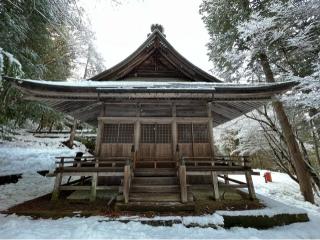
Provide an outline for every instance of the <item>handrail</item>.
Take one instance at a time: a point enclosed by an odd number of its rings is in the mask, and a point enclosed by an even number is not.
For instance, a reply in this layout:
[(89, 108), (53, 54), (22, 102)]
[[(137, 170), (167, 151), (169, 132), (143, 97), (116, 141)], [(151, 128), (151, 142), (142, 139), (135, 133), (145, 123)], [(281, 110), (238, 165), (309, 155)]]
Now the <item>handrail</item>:
[(182, 156), (181, 161), (185, 161), (183, 162), (188, 163), (194, 164), (194, 166), (196, 166), (200, 163), (211, 163), (212, 166), (222, 164), (228, 166), (239, 166), (250, 167), (250, 161), (249, 156), (216, 156), (212, 157), (208, 156), (209, 157), (183, 157)]
[[(68, 167), (68, 168), (72, 167), (77, 168), (84, 166), (88, 167), (97, 168), (101, 165), (106, 164), (111, 164), (116, 165), (114, 164), (121, 163), (131, 161), (132, 161), (131, 157), (110, 157), (102, 159), (100, 159), (96, 157), (90, 157), (89, 159), (86, 157), (78, 157), (80, 158), (74, 157), (59, 157), (61, 161), (56, 161), (55, 164), (61, 169), (65, 168), (63, 167)], [(67, 160), (67, 161), (64, 159), (74, 159), (72, 160)], [(113, 160), (115, 161), (110, 161)], [(118, 161), (121, 160), (123, 161)]]
[[(59, 156), (54, 158), (59, 159), (64, 158), (67, 159), (74, 159), (75, 157), (76, 156)], [(95, 156), (83, 156), (81, 157), (77, 157), (79, 159), (96, 158)]]

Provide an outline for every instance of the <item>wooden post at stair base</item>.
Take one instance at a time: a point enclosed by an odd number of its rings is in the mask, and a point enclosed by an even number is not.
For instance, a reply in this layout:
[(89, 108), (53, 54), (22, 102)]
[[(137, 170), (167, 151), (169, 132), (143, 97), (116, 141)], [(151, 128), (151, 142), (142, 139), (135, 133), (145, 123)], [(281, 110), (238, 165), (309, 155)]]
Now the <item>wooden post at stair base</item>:
[(186, 166), (184, 165), (180, 165), (179, 170), (180, 185), (181, 195), (181, 201), (182, 203), (186, 203), (188, 201), (187, 194), (187, 188), (186, 171)]
[[(228, 174), (224, 174), (224, 176), (225, 184), (229, 184)], [(232, 159), (230, 155), (229, 161), (226, 162), (226, 164), (230, 167), (232, 167)]]
[(129, 197), (130, 185), (130, 165), (126, 164), (128, 165), (125, 165), (124, 169), (124, 173), (123, 188), (123, 192), (124, 198), (126, 205), (129, 201)]
[(246, 180), (248, 188), (249, 195), (252, 200), (256, 199), (256, 196), (253, 183), (251, 173), (248, 171), (245, 172)]
[(51, 200), (56, 201), (59, 199), (60, 192), (60, 188), (62, 180), (63, 175), (62, 174), (62, 173), (64, 169), (64, 157), (61, 157), (60, 161), (58, 165), (58, 168), (59, 172), (57, 173), (54, 185), (54, 187), (52, 195)]
[(57, 173), (54, 185), (54, 187), (51, 198), (52, 201), (57, 201), (59, 199), (60, 191), (60, 187), (62, 179), (62, 173)]
[(90, 201), (95, 201), (96, 199), (96, 192), (98, 177), (98, 173), (95, 173), (92, 178), (91, 190)]
[(213, 171), (211, 171), (212, 180), (213, 190), (213, 196), (214, 200), (219, 200), (220, 198), (218, 184), (218, 180), (217, 173)]

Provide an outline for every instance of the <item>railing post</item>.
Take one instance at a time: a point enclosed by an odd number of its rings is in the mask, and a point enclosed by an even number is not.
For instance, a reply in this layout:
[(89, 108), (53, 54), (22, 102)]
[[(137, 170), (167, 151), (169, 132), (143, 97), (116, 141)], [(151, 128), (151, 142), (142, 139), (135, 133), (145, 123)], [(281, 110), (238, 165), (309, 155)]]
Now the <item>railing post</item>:
[(59, 199), (60, 191), (60, 187), (62, 179), (62, 173), (60, 172), (58, 172), (56, 176), (55, 183), (54, 182), (54, 187), (51, 198), (52, 201), (57, 201)]
[(129, 201), (130, 184), (131, 174), (130, 163), (127, 162), (124, 168), (124, 173), (123, 188), (123, 192), (124, 198), (126, 205)]
[(184, 160), (184, 158), (181, 158), (181, 162), (179, 168), (179, 177), (180, 183), (181, 197), (181, 201), (182, 203), (186, 203), (188, 201), (187, 194), (187, 179), (186, 168)]
[(90, 201), (95, 201), (96, 199), (96, 190), (98, 178), (98, 172), (95, 172), (93, 176), (92, 177), (91, 192)]
[(212, 182), (213, 186), (213, 196), (215, 200), (219, 200), (220, 198), (218, 184), (218, 177), (216, 172), (215, 171), (211, 171)]
[(60, 187), (62, 180), (63, 175), (64, 161), (64, 157), (61, 157), (60, 161), (58, 165), (58, 173), (57, 173), (54, 185), (54, 187), (51, 198), (52, 201), (57, 201), (59, 199), (60, 191)]
[(250, 171), (246, 171), (245, 174), (247, 184), (248, 188), (249, 195), (252, 200), (256, 199), (256, 196), (253, 183), (251, 173)]

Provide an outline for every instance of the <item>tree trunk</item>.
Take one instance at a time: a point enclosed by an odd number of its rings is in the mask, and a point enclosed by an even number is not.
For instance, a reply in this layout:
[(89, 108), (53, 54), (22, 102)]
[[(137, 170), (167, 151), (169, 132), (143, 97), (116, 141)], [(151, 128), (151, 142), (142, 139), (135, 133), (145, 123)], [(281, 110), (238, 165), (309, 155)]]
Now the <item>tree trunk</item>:
[[(320, 158), (319, 149), (319, 145), (318, 141), (319, 139), (317, 135), (316, 127), (314, 123), (313, 119), (310, 119), (310, 123), (312, 136), (314, 144), (316, 158), (318, 162), (320, 168)], [(318, 112), (314, 109), (310, 109), (312, 110), (309, 110), (309, 116), (312, 117)]]
[(74, 144), (75, 135), (77, 126), (77, 120), (74, 120), (74, 122), (70, 130), (70, 136), (68, 140), (63, 143), (68, 147), (72, 149)]
[[(283, 132), (285, 138), (287, 143), (289, 152), (295, 168), (300, 187), (300, 190), (305, 200), (309, 202), (314, 203), (314, 197), (312, 189), (311, 177), (303, 158), (302, 154), (300, 150), (292, 129), (284, 109), (282, 103), (278, 101), (274, 101), (272, 104)], [(260, 53), (259, 57), (267, 82), (273, 83), (275, 82), (273, 73), (271, 69), (267, 55), (264, 53)]]

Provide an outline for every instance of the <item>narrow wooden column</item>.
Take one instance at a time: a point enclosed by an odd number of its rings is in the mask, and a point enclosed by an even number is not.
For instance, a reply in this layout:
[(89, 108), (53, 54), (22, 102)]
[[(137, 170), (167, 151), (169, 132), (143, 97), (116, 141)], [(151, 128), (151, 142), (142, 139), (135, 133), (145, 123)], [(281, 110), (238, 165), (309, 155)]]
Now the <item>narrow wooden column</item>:
[(134, 163), (133, 165), (135, 169), (136, 162), (135, 161), (137, 160), (138, 156), (139, 147), (140, 143), (141, 127), (140, 116), (141, 106), (139, 103), (137, 106), (136, 116), (137, 118), (135, 122), (134, 129), (134, 145), (135, 149), (134, 158)]
[(245, 172), (246, 180), (248, 188), (249, 195), (252, 200), (256, 199), (256, 196), (253, 183), (251, 173), (248, 171)]
[(139, 119), (135, 122), (134, 129), (134, 145), (135, 149), (133, 163), (134, 168), (135, 168), (137, 159), (139, 154), (138, 155), (139, 150), (140, 138), (141, 128), (141, 124)]
[(62, 179), (62, 173), (57, 173), (54, 185), (54, 187), (51, 198), (52, 201), (57, 201), (59, 199), (60, 191), (60, 187)]
[[(95, 156), (99, 157), (100, 155), (102, 136), (103, 137), (104, 124), (102, 119), (98, 119), (98, 124), (97, 133), (95, 149)], [(106, 108), (105, 104), (102, 104), (101, 108), (100, 117), (105, 117), (106, 113)]]
[(92, 178), (91, 190), (90, 201), (95, 201), (96, 199), (96, 191), (98, 179), (98, 174), (97, 172), (95, 173), (94, 174)]
[(135, 151), (138, 151), (139, 149), (140, 139), (141, 125), (140, 120), (138, 120), (135, 122), (134, 129), (134, 139)]
[(220, 198), (218, 184), (218, 177), (216, 172), (212, 171), (211, 174), (212, 179), (213, 191), (213, 196), (215, 200), (219, 200)]
[(176, 105), (174, 102), (172, 105), (172, 137), (172, 152), (174, 160), (175, 161), (177, 162), (179, 157), (176, 151), (178, 142), (177, 135), (177, 130), (176, 113)]
[(129, 202), (130, 183), (130, 177), (131, 179), (130, 172), (131, 174), (130, 169), (130, 165), (125, 165), (124, 170), (123, 186), (123, 190), (124, 200), (126, 204)]
[(95, 152), (95, 156), (99, 157), (100, 156), (101, 144), (102, 139), (103, 135), (103, 131), (104, 125), (103, 121), (100, 118), (98, 121), (97, 135), (96, 139)]
[(187, 179), (186, 172), (186, 167), (185, 165), (181, 165), (179, 168), (180, 187), (181, 195), (181, 201), (182, 203), (186, 203), (188, 201), (187, 194), (187, 181), (186, 177)]
[(212, 108), (212, 104), (210, 101), (207, 105), (208, 117), (209, 119), (208, 123), (209, 137), (211, 152), (212, 159), (214, 156), (214, 142), (213, 129), (213, 125)]

